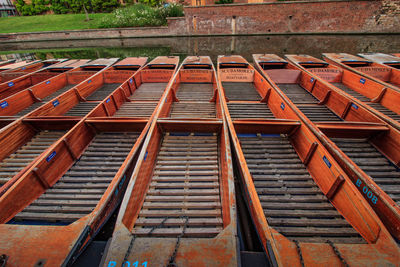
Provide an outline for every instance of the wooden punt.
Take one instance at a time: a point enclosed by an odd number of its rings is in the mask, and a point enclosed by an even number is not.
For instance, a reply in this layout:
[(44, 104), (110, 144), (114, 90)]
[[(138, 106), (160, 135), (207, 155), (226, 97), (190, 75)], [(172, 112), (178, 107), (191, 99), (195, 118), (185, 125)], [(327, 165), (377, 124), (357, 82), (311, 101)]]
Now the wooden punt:
[(14, 82), (16, 81), (15, 79), (19, 77), (24, 76), (28, 74), (36, 72), (42, 69), (45, 69), (51, 65), (52, 65), (68, 60), (66, 59), (48, 59), (50, 60), (41, 61), (34, 63), (29, 64), (18, 68), (7, 70), (3, 72), (0, 73), (0, 84), (2, 92), (4, 89), (4, 85), (5, 83), (8, 87), (12, 87)]
[(371, 80), (375, 81), (387, 87), (392, 88), (396, 90), (400, 90), (400, 70), (397, 69), (390, 66), (375, 62), (365, 58), (345, 53), (322, 53), (323, 57), (327, 62), (341, 67), (341, 68), (349, 70)]
[[(250, 212), (259, 237), (273, 266), (377, 266), (382, 264), (397, 265), (400, 253), (399, 248), (385, 227), (344, 171), (298, 115), (299, 111), (277, 88), (275, 84), (264, 77), (240, 56), (219, 56), (218, 61), (218, 76), (224, 100), (223, 104), (232, 139), (235, 161), (239, 167), (239, 175)], [(263, 113), (255, 118), (231, 118), (229, 104), (232, 100), (232, 87), (237, 91), (243, 87), (242, 99), (247, 99), (247, 92), (254, 91), (252, 95), (259, 95), (258, 99), (272, 114), (274, 118), (265, 118)], [(270, 58), (274, 69), (282, 64), (281, 59)], [(286, 76), (288, 80), (293, 82), (293, 73), (278, 76)], [(251, 113), (252, 106), (248, 104), (246, 112)], [(240, 96), (235, 94), (235, 101), (241, 101)]]
[(14, 63), (1, 66), (0, 67), (0, 73), (6, 71), (15, 69), (26, 66), (31, 64), (35, 64), (40, 62), (40, 60), (30, 61), (24, 60), (26, 61), (19, 61)]
[(131, 77), (122, 84), (110, 95), (101, 102), (93, 111), (88, 114), (88, 117), (101, 117), (117, 119), (122, 118), (148, 118), (152, 115), (159, 103), (160, 99), (173, 75), (176, 71), (179, 65), (179, 57), (157, 57), (143, 68), (138, 71)]
[(178, 73), (174, 80), (172, 87), (168, 94), (166, 103), (163, 107), (160, 113), (160, 118), (179, 119), (200, 119), (217, 118), (217, 107), (216, 103), (218, 91), (217, 90), (216, 73), (211, 60), (209, 56), (189, 56), (183, 61)]
[(392, 53), (393, 56), (400, 57), (400, 53)]
[[(7, 65), (11, 65), (11, 64), (15, 63), (16, 60), (14, 59), (10, 59), (12, 60), (8, 60), (0, 61), (0, 68)], [(1, 68), (0, 71), (1, 73)]]
[[(181, 90), (184, 83), (191, 82), (199, 83), (204, 81), (208, 84), (215, 79), (212, 64), (208, 57), (188, 57), (183, 62), (160, 102), (155, 118), (164, 117), (154, 121), (147, 136), (132, 177), (121, 205), (111, 242), (102, 261), (104, 266), (134, 263), (138, 260), (145, 261), (155, 266), (237, 266), (237, 253), (235, 200), (228, 131), (224, 121), (218, 93), (216, 97), (216, 118), (194, 116), (189, 118), (170, 118), (168, 111), (176, 102), (174, 98), (177, 87)], [(194, 94), (195, 100), (200, 97)]]
[(41, 154), (46, 152), (48, 148), (67, 132), (71, 128), (78, 122), (76, 120), (64, 121), (60, 122), (56, 121), (42, 120), (40, 121), (36, 120), (24, 121), (20, 120), (15, 123), (0, 130), (0, 147), (2, 147), (0, 154), (0, 196), (4, 194), (7, 189), (18, 180), (18, 179), (35, 161)]
[[(54, 98), (26, 116), (31, 117), (47, 117), (60, 118), (83, 117), (93, 110), (102, 100), (108, 98), (108, 96), (126, 81), (139, 69), (144, 65), (148, 58), (127, 58), (110, 66), (81, 82), (66, 92)], [(96, 66), (99, 64), (91, 65), (94, 63), (90, 62), (91, 66)]]
[[(323, 61), (307, 55), (287, 55), (287, 58), (295, 65), (323, 79), (342, 91), (344, 93), (358, 100), (358, 103), (365, 105), (375, 114), (398, 129), (400, 129), (400, 107), (398, 104), (400, 101), (400, 92), (392, 88), (386, 87), (382, 84), (346, 69), (341, 68)], [(321, 65), (315, 65), (317, 61)]]
[[(93, 68), (93, 69), (89, 66), (82, 66), (88, 63), (89, 60), (73, 60), (73, 62), (68, 61), (48, 67), (51, 69), (57, 68), (58, 69), (65, 69), (57, 75), (52, 77), (47, 80), (38, 83), (26, 89), (22, 89), (26, 86), (19, 87), (22, 90), (0, 101), (0, 120), (6, 120), (11, 121), (24, 116), (54, 98), (69, 90), (77, 84), (93, 75), (102, 69)], [(109, 67), (108, 65), (104, 65), (103, 68)], [(67, 66), (58, 66), (61, 64), (65, 65)], [(114, 62), (110, 62), (111, 65)]]
[[(396, 239), (400, 237), (399, 187), (397, 171), (400, 158), (400, 132), (389, 124), (377, 119), (369, 110), (350, 96), (343, 93), (319, 76), (311, 72), (307, 72), (306, 68), (290, 63), (274, 55), (253, 55), (257, 67), (272, 86), (297, 107), (293, 108), (304, 122), (326, 147), (349, 176), (360, 192), (379, 216), (389, 230)], [(341, 120), (327, 121), (324, 112), (316, 111), (317, 115), (308, 109), (304, 110), (303, 105), (316, 106), (324, 106), (331, 113), (336, 115)], [(350, 140), (337, 140), (336, 144), (328, 138), (346, 138)], [(276, 63), (270, 64), (271, 60), (280, 62), (278, 68)], [(309, 103), (304, 103), (304, 99), (308, 99)], [(341, 141), (348, 142), (342, 145)], [(315, 60), (315, 65), (320, 61)], [(308, 58), (308, 62), (314, 61)]]
[(0, 198), (0, 251), (8, 257), (7, 266), (67, 266), (71, 264), (99, 231), (119, 204), (133, 170), (137, 156), (148, 128), (148, 120), (117, 120), (90, 119), (81, 121), (47, 150)]

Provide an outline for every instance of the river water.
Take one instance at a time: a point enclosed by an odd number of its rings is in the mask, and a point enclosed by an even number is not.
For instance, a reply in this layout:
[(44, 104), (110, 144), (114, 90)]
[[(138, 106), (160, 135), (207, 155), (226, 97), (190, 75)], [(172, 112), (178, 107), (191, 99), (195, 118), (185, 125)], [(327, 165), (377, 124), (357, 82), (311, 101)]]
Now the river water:
[(240, 54), (248, 60), (252, 61), (251, 55), (255, 53), (271, 53), (280, 55), (289, 54), (307, 54), (317, 57), (321, 57), (321, 53), (328, 52), (344, 52), (353, 54), (369, 52), (378, 52), (389, 53), (400, 52), (400, 35), (257, 35), (255, 36), (228, 36), (206, 37), (183, 37), (104, 39), (57, 41), (26, 42), (10, 43), (4, 42), (0, 43), (0, 54), (17, 53), (29, 53), (35, 55), (38, 59), (55, 58), (71, 58), (75, 59), (82, 58), (93, 59), (101, 57), (117, 57), (124, 58), (130, 56), (147, 56), (151, 59), (160, 55), (179, 55), (182, 59), (188, 55), (209, 55), (215, 62), (218, 55)]

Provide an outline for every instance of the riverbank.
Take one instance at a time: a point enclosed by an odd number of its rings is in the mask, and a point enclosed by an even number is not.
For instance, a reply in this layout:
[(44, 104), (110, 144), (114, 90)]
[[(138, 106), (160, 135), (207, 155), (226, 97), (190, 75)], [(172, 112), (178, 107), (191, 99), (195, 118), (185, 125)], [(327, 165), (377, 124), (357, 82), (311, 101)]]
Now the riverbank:
[(187, 36), (202, 36), (274, 34), (400, 34), (400, 18), (396, 15), (400, 11), (400, 7), (395, 1), (389, 0), (374, 1), (368, 0), (328, 0), (326, 1), (312, 1), (278, 2), (243, 4), (215, 5), (196, 7), (184, 7), (185, 17), (167, 18), (167, 26), (152, 27), (119, 28), (101, 29), (73, 30), (42, 32), (33, 32), (10, 34), (0, 34), (0, 40), (4, 42), (42, 41), (67, 40), (85, 40), (95, 39), (156, 37)]

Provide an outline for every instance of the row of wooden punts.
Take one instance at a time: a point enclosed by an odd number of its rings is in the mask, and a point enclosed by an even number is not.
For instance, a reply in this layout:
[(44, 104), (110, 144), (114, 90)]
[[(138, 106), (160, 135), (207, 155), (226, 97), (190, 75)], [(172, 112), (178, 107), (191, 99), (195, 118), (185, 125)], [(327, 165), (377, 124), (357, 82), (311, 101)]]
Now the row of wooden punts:
[(82, 254), (119, 206), (118, 214), (112, 235), (102, 257), (103, 266), (137, 266), (144, 262), (153, 266), (240, 266), (242, 232), (238, 228), (241, 214), (238, 210), (237, 193), (243, 195), (253, 225), (267, 261), (273, 266), (399, 266), (400, 250), (396, 241), (400, 240), (400, 57), (382, 54), (362, 54), (358, 55), (323, 53), (323, 60), (306, 55), (286, 55), (286, 59), (270, 54), (253, 54), (253, 65), (240, 56), (218, 56), (216, 70), (209, 56), (189, 56), (180, 65), (178, 56), (158, 57), (148, 63), (146, 58), (79, 60), (58, 59), (29, 62), (0, 62), (0, 259), (3, 266), (70, 266)]

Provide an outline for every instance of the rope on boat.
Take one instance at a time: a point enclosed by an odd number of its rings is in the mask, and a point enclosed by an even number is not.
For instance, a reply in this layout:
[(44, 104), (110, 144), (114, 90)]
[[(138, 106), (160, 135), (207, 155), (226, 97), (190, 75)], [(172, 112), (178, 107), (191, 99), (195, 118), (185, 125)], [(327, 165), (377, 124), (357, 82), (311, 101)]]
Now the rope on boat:
[(185, 219), (185, 224), (184, 224), (182, 233), (178, 236), (174, 251), (170, 258), (169, 262), (167, 266), (168, 267), (175, 267), (177, 266), (175, 262), (175, 260), (180, 243), (181, 238), (184, 236), (188, 222), (189, 217), (187, 216), (182, 216), (180, 217)]
[(332, 241), (328, 240), (327, 241), (327, 242), (332, 248), (337, 257), (338, 257), (345, 267), (349, 267), (349, 266), (345, 260), (342, 256), (340, 252), (337, 248), (333, 243)]
[(301, 250), (299, 243), (297, 240), (294, 240), (294, 242), (296, 246), (298, 254), (299, 254), (301, 266), (304, 267), (305, 265), (304, 266), (304, 261)]
[[(127, 261), (132, 248), (135, 240), (136, 239), (136, 235), (134, 234), (132, 234), (132, 238), (129, 245), (123, 260), (121, 264), (121, 267), (123, 266), (126, 261)], [(152, 227), (153, 228), (149, 231), (148, 235), (151, 235), (154, 230), (163, 226), (167, 219), (168, 221), (169, 217), (167, 217), (169, 216), (165, 217), (161, 223)]]

